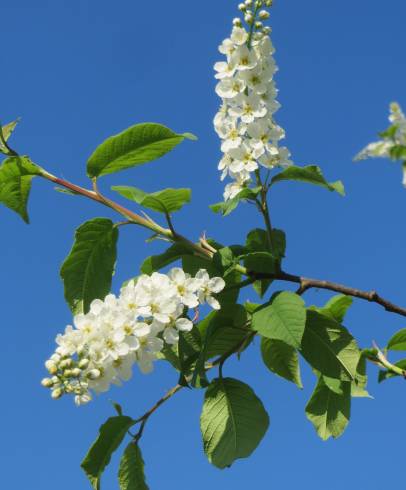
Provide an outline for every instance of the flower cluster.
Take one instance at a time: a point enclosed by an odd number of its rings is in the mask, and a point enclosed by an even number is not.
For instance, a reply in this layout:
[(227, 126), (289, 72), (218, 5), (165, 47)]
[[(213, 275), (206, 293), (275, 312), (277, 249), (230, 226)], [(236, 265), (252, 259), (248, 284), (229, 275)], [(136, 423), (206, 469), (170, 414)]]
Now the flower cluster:
[(57, 349), (45, 365), (52, 377), (43, 379), (42, 384), (52, 390), (52, 397), (56, 399), (67, 393), (75, 394), (75, 404), (80, 405), (88, 402), (92, 399), (91, 391), (98, 393), (107, 391), (111, 384), (121, 385), (121, 381), (130, 379), (133, 365), (137, 363), (143, 374), (151, 371), (158, 354), (166, 344), (173, 345), (178, 342), (180, 331), (190, 331), (193, 327), (193, 323), (187, 316), (188, 309), (194, 309), (205, 303), (215, 309), (219, 309), (220, 305), (215, 295), (223, 290), (225, 283), (221, 277), (210, 278), (206, 270), (202, 269), (193, 278), (180, 268), (173, 268), (167, 275), (155, 272), (151, 276), (143, 275), (136, 280), (132, 280), (122, 288), (118, 297), (110, 293), (104, 300), (95, 299), (91, 304), (89, 313), (74, 316), (74, 326), (67, 326), (64, 334), (56, 336)]
[[(242, 189), (250, 184), (252, 173), (258, 171), (260, 166), (270, 169), (291, 164), (289, 150), (285, 147), (279, 145), (279, 141), (285, 137), (284, 130), (274, 122), (273, 116), (280, 106), (276, 99), (277, 91), (273, 78), (277, 68), (273, 57), (274, 49), (269, 34), (271, 29), (263, 25), (257, 18), (265, 20), (269, 17), (269, 12), (259, 9), (264, 3), (249, 0), (239, 6), (250, 29), (246, 31), (240, 19), (235, 19), (233, 29), (230, 38), (224, 40), (218, 50), (228, 59), (215, 64), (216, 77), (219, 81), (216, 87), (216, 93), (222, 98), (222, 105), (214, 120), (214, 127), (222, 141), (221, 148), (223, 155), (218, 167), (222, 173), (221, 178), (231, 177), (234, 181), (226, 185), (224, 195), (225, 200), (235, 197)], [(249, 10), (252, 5), (256, 11)]]
[[(394, 102), (390, 106), (389, 120), (391, 124), (388, 130), (387, 130), (381, 134), (381, 140), (368, 144), (361, 152), (356, 155), (355, 160), (363, 160), (376, 157), (387, 158), (394, 160), (401, 160), (406, 161), (406, 118), (399, 105)], [(403, 168), (403, 185), (406, 186), (406, 168), (404, 163)]]

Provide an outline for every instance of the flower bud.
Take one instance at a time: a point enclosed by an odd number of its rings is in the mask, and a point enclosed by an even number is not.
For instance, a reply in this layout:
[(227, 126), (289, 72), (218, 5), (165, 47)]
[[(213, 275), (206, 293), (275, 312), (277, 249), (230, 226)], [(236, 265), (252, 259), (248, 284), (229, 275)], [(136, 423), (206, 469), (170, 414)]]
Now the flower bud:
[(271, 27), (267, 26), (266, 25), (263, 29), (263, 33), (266, 35), (269, 35), (270, 34), (272, 30)]
[(99, 378), (101, 374), (100, 370), (96, 369), (91, 369), (87, 374), (87, 378), (91, 380), (94, 380)]
[(63, 373), (63, 375), (65, 378), (69, 378), (73, 376), (73, 371), (70, 369), (65, 369)]
[(267, 7), (271, 7), (273, 2), (272, 0), (265, 0), (265, 6)]
[(269, 12), (265, 10), (261, 10), (259, 13), (259, 18), (262, 20), (267, 20), (270, 16)]
[(82, 373), (82, 370), (78, 368), (74, 368), (72, 371), (72, 376), (78, 378), (76, 377), (80, 377)]
[(258, 29), (262, 29), (263, 27), (263, 23), (259, 21), (255, 22), (255, 28)]
[(252, 24), (252, 23), (254, 19), (252, 14), (249, 14), (247, 13), (244, 18), (245, 22), (248, 24)]
[(90, 359), (85, 358), (83, 359), (79, 362), (78, 367), (81, 369), (86, 369), (88, 366), (90, 361), (88, 360)]
[(253, 2), (253, 0), (245, 0), (245, 2), (244, 2), (246, 6), (251, 6)]
[(243, 12), (245, 12), (247, 8), (247, 7), (244, 3), (240, 3), (238, 6), (238, 9)]
[(54, 361), (53, 361), (49, 359), (45, 362), (45, 366), (49, 373), (52, 374), (52, 375), (57, 373), (58, 369), (58, 368)]
[(233, 25), (237, 27), (242, 27), (242, 22), (240, 18), (234, 18), (233, 21)]
[(69, 368), (72, 367), (73, 363), (73, 360), (70, 358), (63, 360), (60, 363), (60, 368), (63, 369)]
[(63, 393), (62, 389), (60, 388), (56, 388), (58, 389), (53, 390), (51, 394), (51, 397), (54, 399), (58, 399), (62, 397)]
[(54, 361), (55, 363), (59, 363), (61, 359), (61, 356), (59, 354), (55, 353), (50, 357), (50, 360)]
[(47, 378), (43, 378), (41, 382), (42, 386), (46, 387), (47, 388), (51, 388), (54, 384), (52, 380), (53, 379)]

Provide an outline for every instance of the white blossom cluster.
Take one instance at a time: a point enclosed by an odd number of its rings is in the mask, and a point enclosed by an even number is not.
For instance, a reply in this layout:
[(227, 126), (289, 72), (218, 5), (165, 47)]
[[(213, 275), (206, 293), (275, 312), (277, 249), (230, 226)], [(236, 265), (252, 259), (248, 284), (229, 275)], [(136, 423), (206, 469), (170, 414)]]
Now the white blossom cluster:
[(219, 277), (210, 278), (208, 272), (202, 268), (193, 278), (180, 268), (172, 268), (168, 274), (156, 273), (141, 276), (136, 280), (132, 280), (122, 288), (118, 297), (110, 293), (104, 300), (95, 299), (91, 304), (89, 313), (74, 316), (74, 326), (67, 326), (64, 334), (59, 334), (56, 338), (57, 347), (55, 352), (45, 364), (51, 376), (42, 381), (43, 386), (52, 389), (52, 396), (55, 400), (65, 394), (74, 394), (77, 406), (89, 402), (92, 398), (92, 391), (98, 393), (107, 391), (112, 383), (118, 385), (131, 378), (133, 365), (137, 363), (142, 373), (149, 373), (153, 368), (153, 362), (165, 344), (174, 345), (179, 341), (179, 331), (190, 331), (193, 327), (193, 323), (187, 316), (188, 309), (195, 309), (199, 306), (206, 303), (214, 309), (220, 309), (220, 304), (214, 296), (225, 288), (225, 281)]
[[(240, 19), (235, 19), (233, 29), (230, 38), (225, 39), (219, 48), (220, 53), (226, 56), (226, 61), (217, 62), (214, 67), (218, 81), (215, 92), (222, 98), (222, 105), (214, 120), (214, 127), (222, 141), (221, 148), (223, 155), (218, 167), (222, 173), (221, 180), (229, 176), (234, 181), (226, 185), (224, 193), (224, 200), (233, 198), (252, 181), (252, 174), (262, 166), (268, 169), (291, 164), (289, 149), (278, 144), (285, 136), (284, 130), (274, 122), (273, 116), (280, 106), (276, 99), (277, 91), (273, 78), (277, 68), (273, 57), (274, 49), (269, 34), (271, 28), (263, 26), (261, 21), (255, 21), (255, 15), (249, 8), (254, 2), (249, 1), (239, 6), (245, 14), (245, 20), (251, 28), (249, 32), (244, 28)], [(258, 11), (254, 11), (260, 20), (268, 18), (269, 14), (266, 10)]]
[[(406, 118), (399, 105), (395, 102), (390, 104), (390, 109), (389, 120), (391, 124), (390, 128), (382, 138), (381, 140), (368, 144), (361, 152), (356, 155), (355, 160), (364, 160), (370, 158), (374, 158), (378, 157), (396, 159), (392, 158), (391, 151), (395, 146), (402, 146), (406, 148)], [(406, 169), (404, 164), (403, 169), (403, 185), (406, 186)]]

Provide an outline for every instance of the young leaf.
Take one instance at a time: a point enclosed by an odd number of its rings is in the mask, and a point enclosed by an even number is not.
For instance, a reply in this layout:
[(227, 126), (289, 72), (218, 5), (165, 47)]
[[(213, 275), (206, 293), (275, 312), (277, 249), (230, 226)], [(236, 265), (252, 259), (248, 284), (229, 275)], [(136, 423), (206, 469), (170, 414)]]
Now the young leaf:
[(286, 291), (278, 294), (274, 297), (271, 303), (254, 312), (252, 319), (252, 328), (264, 337), (271, 339), (280, 340), (295, 348), (300, 347), (306, 323), (306, 310), (303, 299), (299, 296), (291, 292)]
[(89, 310), (90, 304), (96, 298), (103, 299), (109, 293), (116, 260), (116, 247), (118, 236), (118, 230), (110, 219), (96, 218), (82, 224), (76, 231), (74, 244), (68, 256), (62, 265), (60, 273), (64, 284), (65, 297), (71, 309), (75, 312), (83, 301), (83, 309), (85, 313)]
[(94, 490), (100, 490), (100, 479), (104, 470), (109, 463), (112, 455), (121, 443), (129, 429), (134, 425), (134, 421), (130, 417), (122, 416), (116, 416), (108, 419), (100, 428), (98, 437), (91, 447), (81, 464), (82, 467), (91, 483)]
[(326, 384), (322, 378), (320, 378), (313, 394), (306, 407), (306, 416), (313, 424), (318, 434), (324, 441), (331, 437), (336, 438), (342, 434), (347, 426), (350, 418), (351, 404), (351, 383), (347, 382), (341, 382), (341, 387), (342, 395), (331, 390)]
[(149, 490), (149, 487), (147, 486), (144, 472), (144, 463), (140, 449), (137, 443), (131, 442), (125, 450), (120, 462), (118, 477), (119, 480), (120, 490)]
[(350, 296), (342, 295), (336, 295), (327, 302), (323, 308), (318, 309), (316, 310), (323, 314), (329, 316), (339, 323), (342, 323), (347, 312), (349, 308), (352, 304), (353, 300)]
[(244, 266), (251, 272), (264, 273), (275, 274), (278, 270), (278, 260), (269, 252), (253, 252), (243, 256)]
[(158, 159), (170, 151), (186, 138), (191, 139), (190, 133), (178, 134), (163, 125), (152, 123), (141, 123), (133, 126), (116, 135), (109, 138), (100, 145), (89, 158), (87, 166), (88, 177), (92, 178), (113, 173)]
[(27, 211), (27, 205), (31, 186), (31, 182), (34, 176), (41, 175), (40, 168), (33, 163), (27, 156), (14, 156), (6, 159), (0, 167), (0, 203), (19, 214), (26, 223), (30, 223)]
[(406, 329), (403, 329), (399, 331), (389, 340), (387, 347), (388, 350), (399, 351), (405, 351), (406, 349)]
[(280, 259), (285, 256), (286, 246), (286, 237), (284, 232), (280, 230), (276, 229), (272, 229), (272, 234), (273, 242), (276, 247), (275, 251), (269, 248), (267, 233), (265, 230), (256, 228), (250, 231), (246, 239), (246, 249), (250, 252), (270, 252), (276, 257)]
[(318, 166), (312, 165), (301, 167), (291, 165), (272, 178), (271, 185), (281, 181), (288, 180), (299, 181), (321, 186), (331, 191), (335, 191), (344, 196), (345, 194), (344, 187), (341, 181), (338, 181), (330, 183), (325, 180), (321, 170)]
[(262, 403), (249, 386), (235, 379), (229, 378), (216, 378), (209, 386), (206, 392), (200, 423), (205, 453), (212, 464), (221, 469), (228, 467), (237, 459), (248, 457), (257, 447), (268, 429), (269, 423), (269, 418)]
[(179, 243), (175, 243), (170, 247), (163, 253), (158, 255), (147, 257), (149, 258), (145, 259), (141, 266), (141, 272), (149, 275), (176, 261), (180, 259), (185, 255), (192, 255), (193, 251), (188, 247), (184, 245)]
[(361, 355), (356, 371), (356, 376), (354, 380), (351, 384), (351, 396), (361, 398), (372, 398), (366, 389), (368, 380), (367, 371), (367, 361), (366, 356), (361, 354)]
[[(19, 122), (19, 119), (16, 120), (11, 122), (3, 126), (0, 126), (0, 130), (1, 130), (4, 141), (7, 143), (7, 142), (15, 128)], [(9, 149), (7, 148), (7, 144), (3, 144), (2, 138), (0, 138), (0, 152), (5, 154), (9, 154)]]
[(232, 211), (236, 209), (240, 201), (244, 201), (249, 200), (254, 201), (261, 189), (261, 187), (251, 188), (246, 188), (242, 189), (235, 197), (224, 202), (220, 202), (209, 206), (212, 211), (216, 213), (220, 213), (224, 216), (229, 215)]
[(299, 388), (303, 388), (300, 372), (300, 368), (298, 356), (296, 349), (293, 347), (280, 340), (269, 339), (263, 337), (261, 340), (261, 352), (263, 361), (269, 370), (278, 375), (296, 384)]
[[(378, 382), (381, 383), (381, 382), (394, 377), (400, 376), (392, 371), (380, 370), (379, 373), (378, 378)], [(394, 363), (394, 366), (398, 367), (406, 372), (406, 359), (403, 359), (399, 361)]]
[(356, 377), (356, 373), (361, 353), (354, 338), (350, 334), (347, 329), (332, 319), (315, 311), (308, 309), (307, 314), (306, 326), (301, 345), (300, 352), (309, 364), (315, 369), (325, 376), (346, 381), (353, 381)]
[(173, 189), (169, 188), (164, 190), (152, 193), (147, 193), (134, 187), (128, 186), (113, 186), (112, 190), (117, 192), (124, 197), (137, 203), (142, 206), (155, 211), (169, 214), (176, 211), (180, 210), (184, 204), (190, 202), (191, 196), (191, 189)]

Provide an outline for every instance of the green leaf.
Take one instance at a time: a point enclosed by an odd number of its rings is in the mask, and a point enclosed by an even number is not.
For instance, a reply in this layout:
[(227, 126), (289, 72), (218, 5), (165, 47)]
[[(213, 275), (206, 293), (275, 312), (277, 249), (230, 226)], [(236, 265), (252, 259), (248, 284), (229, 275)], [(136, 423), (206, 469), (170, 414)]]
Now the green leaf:
[(100, 490), (100, 479), (103, 472), (109, 463), (112, 455), (119, 446), (124, 438), (128, 430), (134, 425), (134, 421), (130, 417), (122, 416), (116, 416), (108, 419), (100, 428), (98, 437), (88, 452), (81, 464), (82, 467), (91, 483), (94, 490)]
[(278, 260), (269, 252), (256, 252), (243, 255), (244, 266), (251, 272), (264, 273), (275, 274), (278, 270)]
[(330, 317), (335, 320), (339, 323), (343, 322), (345, 316), (349, 308), (352, 304), (353, 300), (350, 296), (342, 295), (336, 295), (329, 300), (323, 308), (316, 310), (323, 314)]
[(191, 196), (191, 189), (173, 189), (169, 188), (164, 190), (152, 193), (147, 193), (137, 188), (129, 186), (114, 186), (110, 189), (117, 192), (124, 197), (137, 203), (142, 206), (155, 211), (169, 214), (176, 211), (180, 210), (184, 204), (190, 202)]
[(389, 340), (387, 347), (388, 350), (397, 351), (405, 351), (406, 349), (406, 329), (403, 329), (399, 331)]
[(216, 268), (224, 273), (234, 265), (237, 261), (235, 256), (231, 247), (224, 247), (216, 251), (213, 257), (213, 263)]
[(341, 181), (338, 181), (330, 183), (325, 180), (321, 170), (318, 166), (312, 165), (301, 167), (291, 165), (272, 178), (271, 185), (281, 181), (290, 180), (303, 182), (321, 186), (331, 191), (335, 191), (344, 196), (345, 194), (344, 187)]
[(246, 241), (246, 249), (250, 252), (271, 252), (273, 256), (280, 259), (285, 256), (286, 246), (286, 238), (285, 234), (282, 230), (274, 229), (272, 230), (272, 234), (273, 242), (276, 247), (275, 250), (270, 250), (268, 240), (267, 234), (266, 230), (257, 228), (250, 231), (247, 236)]
[(89, 310), (90, 304), (95, 298), (103, 299), (110, 292), (116, 259), (116, 247), (118, 236), (118, 230), (110, 219), (102, 218), (96, 218), (82, 224), (76, 231), (74, 244), (68, 256), (62, 265), (60, 273), (64, 284), (65, 297), (72, 311), (76, 312), (79, 306), (83, 301), (83, 309), (85, 313)]
[(30, 223), (27, 211), (27, 206), (29, 195), (31, 188), (31, 182), (34, 176), (41, 175), (40, 168), (33, 163), (27, 156), (14, 156), (6, 159), (0, 167), (0, 203), (19, 214), (26, 223)]
[(193, 254), (193, 251), (188, 247), (184, 245), (179, 243), (175, 243), (170, 247), (163, 253), (158, 255), (147, 257), (149, 258), (145, 259), (141, 266), (141, 272), (149, 275), (180, 259), (185, 255)]
[(269, 418), (262, 403), (249, 386), (235, 379), (229, 378), (217, 378), (211, 383), (206, 392), (200, 423), (205, 453), (211, 463), (221, 469), (228, 467), (237, 459), (248, 457), (257, 447), (268, 429), (269, 423)]
[(120, 488), (120, 490), (150, 490), (146, 483), (144, 471), (144, 463), (140, 449), (137, 443), (131, 442), (127, 446), (121, 459), (118, 476)]
[(212, 211), (216, 213), (220, 213), (224, 216), (228, 215), (237, 208), (238, 204), (242, 201), (250, 200), (255, 201), (256, 198), (262, 187), (251, 188), (246, 188), (242, 189), (235, 197), (224, 202), (220, 202), (209, 206)]
[(361, 353), (354, 338), (350, 334), (347, 329), (331, 318), (321, 314), (319, 312), (308, 309), (307, 314), (306, 326), (301, 345), (300, 352), (309, 364), (325, 376), (346, 381), (353, 381), (356, 377), (357, 367), (359, 362)]
[[(380, 370), (379, 373), (378, 378), (378, 382), (380, 383), (388, 379), (396, 377), (399, 377), (399, 375), (391, 371)], [(406, 359), (403, 359), (393, 364), (395, 365), (395, 366), (400, 368), (406, 372)]]
[[(19, 123), (20, 119), (10, 122), (3, 126), (0, 126), (0, 130), (2, 133), (3, 138), (6, 143), (8, 143), (7, 142), (18, 123)], [(1, 137), (0, 139), (0, 152), (5, 154), (9, 154), (9, 150), (5, 144), (3, 142)]]
[(296, 384), (299, 388), (303, 388), (300, 372), (300, 368), (298, 356), (296, 349), (293, 347), (280, 340), (269, 339), (264, 337), (261, 340), (261, 352), (263, 361), (267, 368), (274, 373)]
[(170, 151), (186, 138), (190, 138), (190, 133), (178, 134), (163, 125), (152, 123), (141, 123), (133, 126), (116, 135), (109, 138), (100, 145), (89, 158), (87, 166), (88, 177), (92, 178), (117, 172), (155, 160), (161, 157)]
[(354, 380), (351, 384), (351, 396), (361, 398), (363, 397), (372, 398), (366, 389), (368, 380), (367, 371), (367, 360), (366, 356), (361, 354), (361, 355), (356, 371), (356, 376)]
[(276, 340), (280, 340), (295, 348), (300, 347), (306, 323), (306, 310), (303, 299), (299, 296), (291, 292), (286, 291), (275, 295), (270, 304), (266, 305), (258, 310), (254, 312), (252, 319), (252, 328), (264, 337)]
[(389, 152), (390, 154), (391, 159), (396, 160), (406, 160), (406, 146), (402, 145), (395, 145), (391, 147)]
[(306, 407), (306, 416), (313, 424), (318, 434), (324, 441), (331, 437), (336, 438), (342, 434), (347, 426), (350, 418), (351, 404), (351, 383), (347, 382), (341, 382), (342, 386), (342, 395), (331, 390), (321, 378), (320, 378), (313, 394)]

